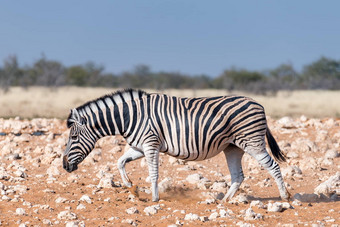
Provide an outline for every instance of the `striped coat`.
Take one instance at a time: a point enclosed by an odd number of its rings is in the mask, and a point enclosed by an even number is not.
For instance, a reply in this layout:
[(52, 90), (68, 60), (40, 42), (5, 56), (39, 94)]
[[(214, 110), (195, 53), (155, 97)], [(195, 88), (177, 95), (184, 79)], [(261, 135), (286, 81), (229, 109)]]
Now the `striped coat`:
[(125, 171), (125, 164), (130, 161), (145, 157), (149, 167), (149, 173), (152, 183), (153, 201), (159, 200), (157, 183), (158, 177), (158, 156), (160, 152), (182, 159), (191, 161), (208, 159), (223, 151), (227, 160), (232, 179), (232, 186), (225, 198), (230, 199), (234, 194), (243, 180), (241, 160), (245, 151), (258, 160), (272, 175), (278, 184), (281, 196), (285, 199), (289, 197), (284, 185), (279, 167), (268, 154), (265, 147), (265, 138), (266, 134), (274, 157), (280, 161), (284, 161), (284, 157), (267, 127), (265, 113), (263, 107), (252, 99), (241, 96), (226, 96), (206, 98), (184, 98), (174, 97), (162, 94), (150, 94), (140, 91), (130, 89), (101, 97), (72, 110), (67, 122), (71, 129), (69, 142), (64, 155), (64, 168), (69, 171), (75, 170), (80, 162), (89, 154), (94, 147), (95, 142), (101, 137), (121, 134), (131, 147), (118, 161), (118, 167), (124, 183), (128, 186), (132, 185)]

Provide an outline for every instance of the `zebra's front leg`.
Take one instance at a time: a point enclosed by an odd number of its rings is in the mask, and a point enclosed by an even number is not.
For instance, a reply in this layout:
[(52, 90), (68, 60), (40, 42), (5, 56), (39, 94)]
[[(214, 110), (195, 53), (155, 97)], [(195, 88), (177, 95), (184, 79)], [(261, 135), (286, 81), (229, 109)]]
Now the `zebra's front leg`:
[(139, 159), (143, 157), (145, 157), (144, 156), (143, 152), (137, 150), (131, 147), (118, 159), (117, 166), (119, 171), (122, 179), (125, 186), (130, 187), (132, 186), (132, 183), (128, 177), (126, 173), (125, 166), (125, 164), (131, 161)]
[(149, 173), (149, 176), (151, 181), (152, 197), (152, 201), (155, 202), (159, 201), (158, 182), (158, 176), (159, 156), (159, 150), (154, 147), (148, 146), (146, 146), (144, 150), (144, 153), (147, 161)]
[(224, 151), (225, 156), (228, 164), (229, 171), (231, 175), (231, 186), (223, 199), (223, 202), (232, 198), (235, 194), (239, 188), (244, 179), (244, 178), (241, 161), (244, 153), (244, 151), (238, 147), (232, 144), (230, 144)]

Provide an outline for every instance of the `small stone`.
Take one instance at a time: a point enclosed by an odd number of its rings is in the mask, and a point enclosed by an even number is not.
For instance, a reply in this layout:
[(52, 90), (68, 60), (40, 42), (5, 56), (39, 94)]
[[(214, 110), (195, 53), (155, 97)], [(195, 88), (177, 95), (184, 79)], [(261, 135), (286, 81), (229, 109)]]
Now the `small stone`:
[(79, 202), (80, 201), (83, 202), (81, 201), (88, 203), (88, 204), (92, 204), (93, 203), (91, 199), (88, 195), (84, 195), (80, 198)]
[(114, 178), (102, 178), (97, 186), (99, 188), (112, 188), (114, 186), (113, 179)]
[(292, 205), (297, 206), (302, 206), (302, 203), (298, 200), (294, 200), (292, 203)]
[(48, 219), (43, 219), (42, 223), (45, 225), (52, 225), (52, 222)]
[(55, 203), (66, 203), (68, 200), (66, 198), (58, 197), (55, 201)]
[(64, 211), (63, 211), (58, 214), (58, 219), (67, 220), (73, 220), (77, 219), (77, 215), (68, 210)]
[(325, 158), (329, 159), (333, 159), (339, 157), (340, 155), (338, 151), (336, 150), (330, 149), (332, 150), (328, 150), (325, 155)]
[(25, 215), (26, 215), (26, 211), (22, 208), (17, 208), (16, 210), (16, 214), (18, 215), (22, 215), (20, 216)]
[(215, 220), (219, 217), (219, 213), (215, 212), (214, 212), (210, 214), (209, 219), (210, 220)]
[(86, 206), (84, 204), (80, 204), (75, 208), (78, 210), (82, 210), (86, 209)]
[(200, 216), (199, 218), (201, 222), (205, 222), (209, 221), (209, 218), (206, 216)]
[(200, 174), (196, 173), (194, 174), (188, 175), (186, 179), (186, 181), (187, 181), (191, 184), (196, 184), (204, 177)]
[(125, 223), (135, 226), (139, 225), (134, 221), (136, 220), (130, 219), (124, 219), (124, 221), (123, 219), (121, 223)]
[(158, 205), (152, 205), (154, 206), (149, 206), (144, 209), (145, 214), (149, 216), (157, 213), (160, 208), (160, 206)]
[(267, 206), (267, 211), (272, 212), (280, 212), (284, 209), (283, 208), (281, 203), (276, 202), (274, 203), (268, 203)]
[(223, 192), (219, 192), (216, 196), (216, 198), (215, 196), (216, 200), (223, 200), (223, 199), (225, 195)]
[(321, 195), (319, 194), (324, 194), (328, 196), (332, 196), (330, 195), (336, 193), (335, 189), (339, 187), (337, 186), (340, 185), (340, 172), (337, 172), (336, 174), (330, 177), (326, 181), (322, 183), (314, 189), (314, 191), (315, 193)]
[(233, 204), (238, 204), (240, 203), (247, 204), (249, 200), (248, 200), (247, 196), (243, 193), (240, 194), (234, 197), (231, 200), (230, 199), (228, 203)]
[(248, 208), (245, 212), (244, 219), (245, 221), (254, 220), (259, 220), (263, 219), (263, 215), (258, 213), (256, 213), (251, 209), (253, 208)]
[(293, 158), (297, 158), (300, 156), (295, 152), (292, 151), (288, 152), (286, 156), (289, 158), (295, 159)]
[(133, 207), (126, 209), (126, 213), (129, 214), (135, 214), (139, 213), (138, 209), (136, 207)]
[(224, 182), (214, 182), (210, 188), (212, 190), (220, 192), (226, 192), (227, 186), (228, 185)]
[(289, 129), (297, 128), (297, 126), (293, 119), (290, 117), (282, 117), (282, 118), (277, 121), (277, 122), (282, 128)]
[(186, 214), (184, 220), (186, 220), (191, 221), (200, 220), (199, 216), (196, 214), (188, 213), (190, 214)]
[(18, 170), (13, 173), (18, 177), (23, 178), (27, 178), (27, 175), (24, 171)]
[(57, 166), (50, 166), (46, 171), (47, 175), (52, 176), (59, 176), (61, 174)]
[(292, 205), (288, 203), (290, 202), (281, 202), (282, 208), (285, 209), (294, 209), (294, 207), (290, 206)]
[(74, 221), (70, 222), (67, 222), (65, 226), (66, 227), (78, 227), (78, 222), (72, 222)]
[(254, 207), (254, 206), (259, 208), (262, 209), (267, 209), (267, 205), (263, 204), (264, 203), (258, 200), (255, 200), (250, 203), (250, 207)]
[(172, 184), (173, 186), (172, 178), (168, 177), (164, 179), (159, 183), (158, 188), (159, 186), (159, 192), (162, 193), (163, 193), (171, 189)]

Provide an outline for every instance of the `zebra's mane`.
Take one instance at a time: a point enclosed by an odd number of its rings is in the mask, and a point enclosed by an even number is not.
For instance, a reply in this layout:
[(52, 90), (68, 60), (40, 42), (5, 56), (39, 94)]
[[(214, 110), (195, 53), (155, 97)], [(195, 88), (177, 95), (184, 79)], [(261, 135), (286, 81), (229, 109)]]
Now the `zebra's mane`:
[[(125, 94), (130, 94), (137, 93), (139, 97), (149, 94), (144, 91), (138, 89), (134, 89), (130, 88), (129, 89), (119, 90), (115, 92), (108, 94), (105, 95), (93, 100), (87, 102), (76, 108), (77, 111), (79, 112), (86, 108), (87, 106), (91, 106), (91, 104), (96, 103), (100, 102), (98, 101), (103, 101), (107, 98), (111, 98), (112, 99), (116, 96), (122, 96)], [(67, 124), (68, 128), (72, 125), (73, 121), (72, 120), (72, 113), (70, 113), (67, 119)], [(126, 97), (132, 97), (130, 98), (134, 97), (132, 95), (130, 96), (123, 96)], [(124, 100), (126, 101), (130, 100), (125, 98)]]

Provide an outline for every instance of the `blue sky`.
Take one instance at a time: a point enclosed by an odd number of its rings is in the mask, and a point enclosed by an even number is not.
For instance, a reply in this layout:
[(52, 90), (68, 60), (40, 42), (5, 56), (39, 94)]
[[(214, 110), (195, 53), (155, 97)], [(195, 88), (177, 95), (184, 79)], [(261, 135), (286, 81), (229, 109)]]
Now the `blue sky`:
[(274, 68), (283, 63), (291, 63), (296, 69), (301, 70), (303, 66), (317, 60), (321, 55), (340, 60), (340, 1), (291, 0), (279, 1), (246, 0), (242, 1), (165, 0), (85, 1), (48, 1), (44, 0), (22, 1), (1, 1), (0, 6), (0, 61), (11, 55), (16, 54), (21, 65), (31, 64), (44, 54), (48, 59), (57, 60), (66, 65), (82, 64), (91, 61), (103, 65), (108, 72), (118, 73), (128, 70), (139, 64), (149, 65), (153, 71), (170, 71), (186, 73), (193, 75), (202, 74), (217, 76), (224, 70), (233, 66), (253, 70), (264, 70)]

